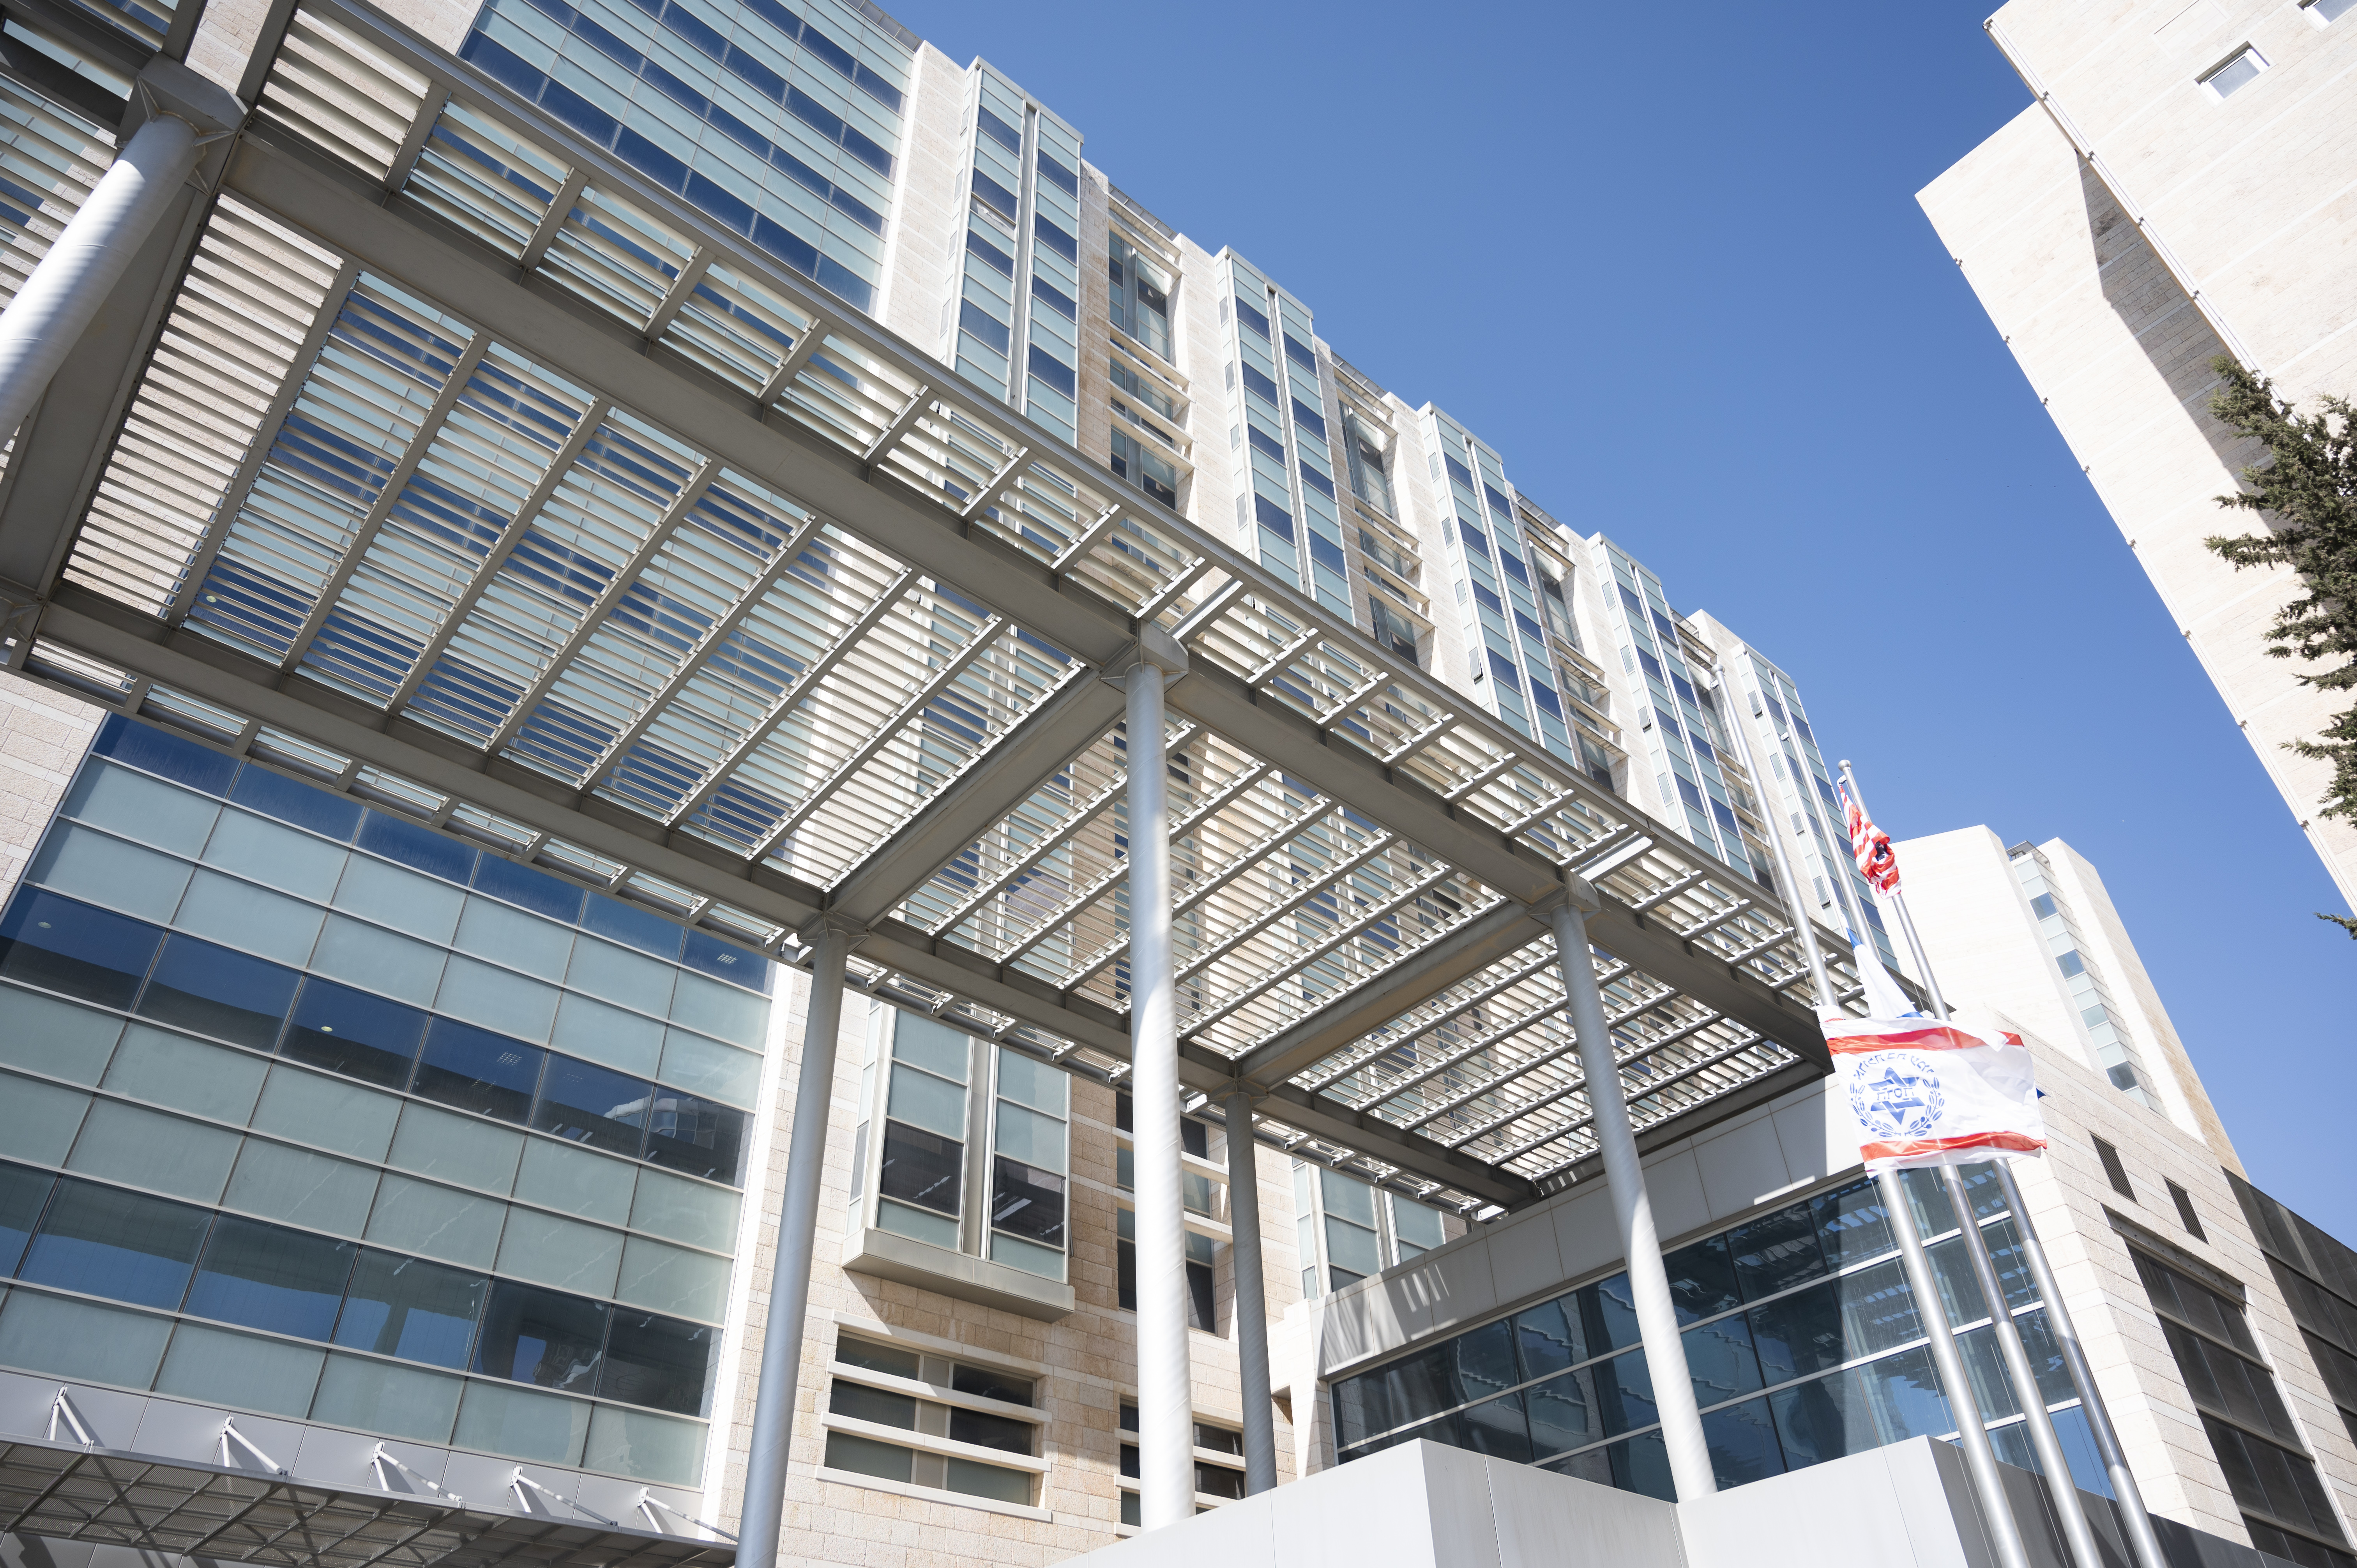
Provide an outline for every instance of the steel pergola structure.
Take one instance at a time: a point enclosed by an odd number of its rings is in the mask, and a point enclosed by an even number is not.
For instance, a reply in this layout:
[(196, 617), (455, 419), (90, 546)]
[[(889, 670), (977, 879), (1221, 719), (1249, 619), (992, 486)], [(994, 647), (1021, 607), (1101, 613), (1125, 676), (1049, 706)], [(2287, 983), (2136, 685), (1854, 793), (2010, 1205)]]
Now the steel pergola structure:
[[(1821, 1000), (1786, 902), (1497, 723), (1472, 703), (494, 80), (356, 0), (277, 0), (240, 92), (253, 116), (208, 152), (16, 438), (0, 481), (0, 581), (13, 670), (372, 800), (809, 966), (826, 930), (845, 934), (851, 983), (1074, 1069), (1117, 1079), (1131, 1072), (1125, 682), (1143, 665), (1168, 671), (1160, 760), (1168, 799), (1170, 986), (1183, 1090), (1258, 1110), (1258, 1134), (1467, 1212), (1522, 1205), (1595, 1171), (1600, 1148), (1554, 933), (1566, 899), (1582, 908), (1612, 1055), (1641, 1148), (1684, 1136), (1830, 1071), (1815, 1010), (1861, 994), (1845, 956)], [(106, 168), (121, 115), (91, 82), (21, 48), (0, 58), (1, 176), (40, 200), (0, 253), (0, 286), (13, 293)], [(192, 0), (151, 38), (109, 30), (62, 0), (0, 0), (12, 16), (82, 39), (129, 75), (187, 48)]]

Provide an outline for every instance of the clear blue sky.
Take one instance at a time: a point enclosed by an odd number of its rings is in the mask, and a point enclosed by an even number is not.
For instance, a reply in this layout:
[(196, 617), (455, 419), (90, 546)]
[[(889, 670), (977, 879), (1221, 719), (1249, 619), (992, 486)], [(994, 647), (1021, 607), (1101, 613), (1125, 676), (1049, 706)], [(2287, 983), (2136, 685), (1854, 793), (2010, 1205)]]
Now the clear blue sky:
[(2357, 1099), (2349, 1007), (2357, 944), (2312, 911), (2345, 912), (2324, 872), (1914, 200), (1914, 193), (2030, 102), (1981, 27), (1987, 0), (1761, 7), (1197, 4), (1168, 7), (888, 1), (888, 9), (961, 63), (981, 54), (1072, 123), (1114, 183), (1210, 251), (1232, 244), (1309, 305), (1337, 351), (1415, 405), (1432, 399), (1502, 452), (1517, 487), (1581, 532), (1607, 531), (1660, 572), (1680, 610), (1711, 610), (1760, 645), (1798, 680), (1830, 754), (1854, 757), (1884, 827), (1902, 838), (1986, 822), (2007, 842), (2062, 836), (2099, 866), (2255, 1181), (2319, 1224), (2357, 1243), (2350, 1107)]

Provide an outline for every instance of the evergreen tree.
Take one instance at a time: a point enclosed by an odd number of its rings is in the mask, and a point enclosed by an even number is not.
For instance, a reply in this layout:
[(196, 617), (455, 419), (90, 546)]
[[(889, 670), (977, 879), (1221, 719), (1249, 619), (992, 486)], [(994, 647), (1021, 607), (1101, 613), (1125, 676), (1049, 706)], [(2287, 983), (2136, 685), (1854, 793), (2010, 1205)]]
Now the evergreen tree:
[[(2301, 682), (2335, 693), (2357, 689), (2357, 410), (2347, 398), (2319, 397), (2320, 412), (2303, 416), (2272, 387), (2227, 355), (2212, 360), (2223, 383), (2210, 403), (2214, 415), (2235, 434), (2259, 439), (2267, 449), (2267, 460), (2243, 470), (2244, 492), (2216, 499), (2222, 507), (2261, 513), (2262, 532), (2208, 538), (2207, 546), (2237, 567), (2285, 565), (2298, 575), (2301, 593), (2279, 610), (2266, 637), (2269, 656), (2324, 664), (2321, 672), (2298, 676)], [(2285, 743), (2298, 756), (2331, 762), (2334, 771), (2320, 808), (2321, 814), (2357, 822), (2357, 703), (2342, 710), (2318, 736)], [(2345, 928), (2357, 939), (2357, 918), (2319, 914)]]

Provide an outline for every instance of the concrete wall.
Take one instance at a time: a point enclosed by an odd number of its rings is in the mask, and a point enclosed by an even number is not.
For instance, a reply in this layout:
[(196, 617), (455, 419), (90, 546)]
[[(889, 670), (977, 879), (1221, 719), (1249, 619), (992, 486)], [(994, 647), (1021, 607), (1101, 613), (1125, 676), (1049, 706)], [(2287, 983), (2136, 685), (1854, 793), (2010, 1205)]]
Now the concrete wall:
[[(2216, 507), (2259, 450), (2229, 435), (2206, 411), (2215, 379), (2207, 362), (2228, 346), (2187, 292), (2192, 286), (2249, 360), (2296, 399), (2357, 392), (2357, 24), (2317, 26), (2310, 12), (2272, 0), (2012, 0), (1992, 27), (2103, 163), (2090, 166), (2047, 109), (2033, 105), (1924, 189), (1918, 199), (2131, 546), (2344, 894), (2357, 899), (2357, 825), (2316, 815), (2330, 768), (2283, 750), (2284, 742), (2318, 733), (2336, 704), (2298, 682), (2299, 664), (2266, 658), (2260, 637), (2296, 587), (2289, 573), (2233, 571), (2201, 545), (2207, 534), (2249, 532), (2255, 520)], [(2249, 42), (2273, 68), (2219, 102), (2195, 79)], [(2157, 233), (2185, 275), (2174, 277), (2147, 236)]]
[(0, 905), (12, 893), (104, 714), (102, 710), (0, 671)]

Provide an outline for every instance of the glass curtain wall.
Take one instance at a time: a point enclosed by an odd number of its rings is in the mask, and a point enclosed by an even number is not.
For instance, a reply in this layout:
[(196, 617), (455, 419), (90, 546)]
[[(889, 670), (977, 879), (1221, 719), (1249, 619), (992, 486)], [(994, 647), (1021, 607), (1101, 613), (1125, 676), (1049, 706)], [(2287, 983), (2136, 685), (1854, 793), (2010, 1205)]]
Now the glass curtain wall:
[[(1675, 1250), (1666, 1259), (1694, 1386), (1719, 1486), (1729, 1487), (1921, 1434), (1948, 1435), (1954, 1427), (1875, 1185), (1859, 1179)], [(1405, 1441), (1425, 1438), (1670, 1499), (1674, 1497), (1651, 1381), (1624, 1273), (1434, 1344), (1332, 1385), (1338, 1445), (1344, 1462)], [(1964, 1256), (1957, 1219), (1934, 1173), (1910, 1172), (1906, 1187), (1967, 1363), (1976, 1399), (2002, 1460), (2037, 1468), (2016, 1398), (1997, 1355), (1990, 1313)], [(1995, 1257), (2004, 1292), (2081, 1487), (2104, 1493), (2108, 1487), (1988, 1166), (1967, 1170), (1977, 1221)]]
[(356, 801), (118, 716), (106, 721), (0, 923), (0, 1366), (678, 1486), (699, 1482), (772, 975), (764, 956)]
[(2090, 964), (2070, 908), (2052, 881), (2043, 856), (2032, 844), (2016, 845), (2008, 855), (2045, 940), (2096, 1051), (2098, 1064), (2113, 1086), (2150, 1109), (2160, 1109), (2145, 1086), (2146, 1073), (2141, 1059), (2097, 969)]

